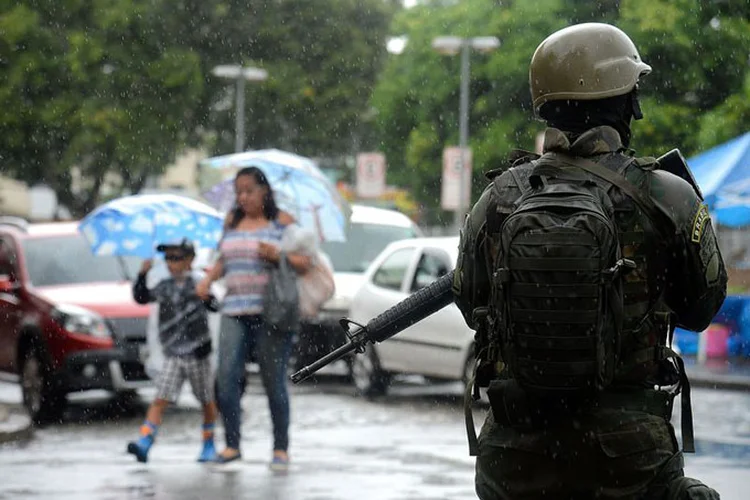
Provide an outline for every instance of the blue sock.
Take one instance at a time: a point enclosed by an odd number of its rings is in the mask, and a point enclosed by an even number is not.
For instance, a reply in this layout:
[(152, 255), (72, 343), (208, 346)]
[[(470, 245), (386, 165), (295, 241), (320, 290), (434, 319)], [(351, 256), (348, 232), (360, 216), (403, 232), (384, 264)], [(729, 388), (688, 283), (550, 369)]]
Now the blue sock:
[(158, 425), (154, 424), (146, 419), (141, 427), (141, 436), (138, 441), (138, 445), (144, 448), (148, 449), (153, 443), (155, 439), (158, 429)]
[(205, 462), (214, 461), (216, 458), (216, 452), (214, 442), (214, 430), (215, 426), (212, 422), (211, 424), (203, 424), (202, 429), (203, 444), (201, 452), (198, 459), (198, 462)]
[(202, 435), (204, 443), (214, 440), (214, 436), (215, 424), (213, 423), (204, 423), (202, 426)]

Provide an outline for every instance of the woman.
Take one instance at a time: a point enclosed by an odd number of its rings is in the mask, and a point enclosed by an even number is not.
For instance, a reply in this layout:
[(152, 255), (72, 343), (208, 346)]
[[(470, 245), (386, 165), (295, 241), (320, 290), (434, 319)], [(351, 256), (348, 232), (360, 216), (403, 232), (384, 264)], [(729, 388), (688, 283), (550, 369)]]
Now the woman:
[[(284, 232), (284, 225), (278, 221), (280, 213), (268, 182), (262, 171), (254, 166), (240, 169), (235, 178), (236, 206), (228, 215), (225, 232), (219, 246), (220, 257), (217, 263), (195, 289), (200, 298), (208, 296), (211, 283), (223, 276), (227, 291), (222, 304), (222, 317), (219, 341), (219, 357), (217, 373), (217, 399), (225, 431), (226, 448), (217, 456), (217, 462), (225, 463), (240, 459), (241, 391), (245, 362), (248, 352), (255, 354), (268, 400), (273, 425), (274, 443), (271, 468), (284, 471), (289, 463), (288, 449), (289, 403), (286, 375), (287, 366), (292, 347), (293, 332), (270, 332), (263, 321), (263, 298), (271, 267), (278, 263), (280, 256), (279, 246)], [(310, 265), (310, 259), (304, 255), (290, 253), (285, 255), (296, 272), (304, 272)]]

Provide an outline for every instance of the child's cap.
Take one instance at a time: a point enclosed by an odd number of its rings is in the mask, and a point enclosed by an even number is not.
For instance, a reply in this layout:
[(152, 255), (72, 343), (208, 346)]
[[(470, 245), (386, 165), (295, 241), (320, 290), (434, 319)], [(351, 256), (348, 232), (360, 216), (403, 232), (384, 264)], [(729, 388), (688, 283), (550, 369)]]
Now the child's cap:
[(193, 243), (188, 240), (187, 238), (183, 238), (180, 242), (166, 243), (159, 244), (157, 247), (157, 252), (164, 252), (168, 250), (179, 250), (185, 255), (195, 255), (195, 249)]

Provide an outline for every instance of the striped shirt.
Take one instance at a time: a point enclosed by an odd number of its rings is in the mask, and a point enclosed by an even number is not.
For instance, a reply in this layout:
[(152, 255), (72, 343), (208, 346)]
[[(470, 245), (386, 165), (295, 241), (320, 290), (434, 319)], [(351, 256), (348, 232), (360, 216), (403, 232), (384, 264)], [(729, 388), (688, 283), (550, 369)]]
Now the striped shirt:
[(270, 264), (257, 255), (260, 241), (279, 245), (285, 228), (277, 223), (272, 223), (266, 227), (252, 231), (228, 229), (221, 240), (219, 248), (223, 264), (224, 280), (226, 288), (226, 293), (222, 305), (222, 313), (233, 316), (263, 314), (263, 298), (269, 277)]

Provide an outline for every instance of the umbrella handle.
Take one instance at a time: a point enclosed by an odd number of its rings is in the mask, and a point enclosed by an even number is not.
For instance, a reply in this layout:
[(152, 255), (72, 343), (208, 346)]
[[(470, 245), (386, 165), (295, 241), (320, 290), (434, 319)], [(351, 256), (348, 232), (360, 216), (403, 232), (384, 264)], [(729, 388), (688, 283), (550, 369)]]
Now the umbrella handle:
[(121, 269), (122, 273), (124, 277), (127, 281), (132, 281), (132, 279), (128, 272), (128, 270), (124, 259), (121, 255), (117, 255), (117, 260)]

